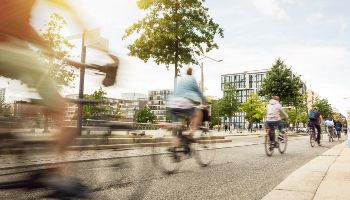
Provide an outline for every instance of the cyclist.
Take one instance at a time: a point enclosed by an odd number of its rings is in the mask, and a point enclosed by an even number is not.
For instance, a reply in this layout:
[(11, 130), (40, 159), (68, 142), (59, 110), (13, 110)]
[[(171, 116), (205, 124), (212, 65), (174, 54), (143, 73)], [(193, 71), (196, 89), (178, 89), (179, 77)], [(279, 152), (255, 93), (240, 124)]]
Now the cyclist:
[(175, 88), (175, 90), (169, 99), (167, 105), (168, 108), (173, 115), (176, 122), (179, 116), (180, 115), (191, 116), (191, 128), (187, 136), (185, 134), (183, 135), (193, 142), (193, 135), (202, 121), (203, 114), (201, 110), (195, 106), (206, 103), (206, 101), (195, 79), (192, 75), (192, 69), (190, 66), (187, 70), (186, 75), (179, 80)]
[(335, 127), (338, 137), (341, 138), (341, 133), (343, 126), (340, 120), (338, 118), (335, 123)]
[[(48, 43), (36, 32), (30, 22), (32, 9), (37, 0), (0, 0), (0, 75), (9, 78), (19, 80), (31, 87), (35, 87), (42, 98), (46, 111), (50, 113), (61, 128), (62, 126), (66, 102), (58, 92), (55, 84), (48, 75), (48, 68), (47, 64), (38, 59), (38, 53), (31, 49), (30, 46), (35, 46), (43, 51), (48, 55), (52, 56), (53, 52), (50, 48)], [(56, 192), (62, 195), (67, 194), (78, 197), (84, 195), (88, 189), (74, 179), (67, 176), (63, 175), (65, 169), (61, 168), (56, 170), (47, 177), (45, 183), (54, 188)], [(58, 136), (58, 152), (63, 153), (68, 145), (73, 141), (74, 131), (61, 130)], [(66, 9), (74, 16), (80, 25), (80, 20), (71, 6), (63, 0), (46, 0)]]
[(288, 119), (288, 117), (287, 113), (284, 112), (281, 105), (279, 101), (280, 100), (278, 96), (273, 96), (268, 105), (267, 106), (267, 112), (266, 127), (268, 128), (269, 132), (268, 132), (270, 140), (272, 146), (274, 146), (275, 142), (275, 136), (273, 135), (273, 131), (275, 128), (276, 126), (279, 130), (279, 138), (283, 138), (281, 134), (283, 134), (284, 133), (283, 128), (283, 124), (282, 119)]
[(325, 123), (328, 133), (331, 137), (334, 137), (335, 133), (334, 135), (334, 124), (333, 120), (329, 117), (327, 119), (326, 117)]
[(317, 107), (315, 107), (311, 109), (308, 115), (309, 119), (309, 124), (308, 122), (309, 129), (313, 130), (313, 131), (317, 130), (317, 134), (316, 141), (320, 146), (321, 132), (321, 128), (320, 124), (322, 120), (322, 117)]

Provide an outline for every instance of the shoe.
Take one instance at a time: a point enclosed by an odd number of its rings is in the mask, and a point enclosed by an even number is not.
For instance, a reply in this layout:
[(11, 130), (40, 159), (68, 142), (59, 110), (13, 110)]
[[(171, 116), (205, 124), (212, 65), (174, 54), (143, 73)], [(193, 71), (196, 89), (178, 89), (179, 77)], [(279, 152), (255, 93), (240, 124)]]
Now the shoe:
[(284, 139), (283, 135), (279, 134), (278, 138), (281, 143), (284, 143)]

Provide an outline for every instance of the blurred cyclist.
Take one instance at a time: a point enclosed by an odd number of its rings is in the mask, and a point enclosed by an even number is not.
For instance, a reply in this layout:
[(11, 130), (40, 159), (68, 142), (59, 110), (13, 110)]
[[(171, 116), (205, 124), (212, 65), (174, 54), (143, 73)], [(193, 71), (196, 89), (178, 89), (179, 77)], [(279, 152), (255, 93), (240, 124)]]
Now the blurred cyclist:
[(317, 134), (316, 141), (320, 146), (321, 132), (321, 126), (320, 126), (322, 119), (322, 117), (317, 107), (315, 107), (311, 109), (308, 115), (309, 115), (309, 121), (308, 125), (311, 130), (315, 131), (315, 129), (317, 130)]
[[(284, 112), (280, 103), (279, 102), (279, 97), (274, 95), (267, 106), (267, 114), (266, 125), (269, 131), (270, 132), (268, 132), (271, 143), (273, 146), (275, 143), (275, 137), (272, 130), (276, 130), (274, 129), (277, 128), (279, 129), (279, 134), (283, 133), (283, 124), (282, 119), (287, 119), (288, 117), (287, 113)], [(280, 137), (278, 138), (282, 138), (284, 137)]]
[(329, 117), (327, 119), (326, 117), (325, 124), (329, 135), (330, 134), (333, 138), (335, 134), (334, 131), (334, 124), (333, 120)]
[[(34, 46), (42, 50), (48, 55), (53, 56), (53, 52), (50, 48), (48, 43), (36, 32), (30, 22), (32, 9), (37, 0), (0, 0), (0, 75), (8, 78), (20, 80), (30, 87), (35, 87), (42, 98), (46, 111), (51, 114), (60, 127), (62, 126), (66, 102), (58, 92), (55, 84), (48, 75), (48, 66), (38, 58), (38, 53), (32, 50), (29, 46)], [(68, 193), (72, 194), (76, 192), (81, 194), (85, 192), (84, 186), (63, 175), (64, 169), (58, 169), (52, 174), (56, 174), (54, 179), (47, 179), (46, 182), (51, 184), (60, 194)], [(73, 141), (74, 131), (61, 130), (58, 136), (58, 148), (59, 152), (63, 153), (66, 147)], [(80, 19), (76, 17), (76, 12), (63, 0), (46, 0), (64, 8), (69, 11), (75, 16), (78, 23), (80, 23)], [(58, 191), (65, 187), (64, 191)]]
[(170, 111), (173, 114), (175, 122), (179, 117), (183, 116), (191, 116), (191, 130), (189, 131), (188, 138), (193, 140), (193, 135), (202, 121), (203, 114), (201, 110), (195, 106), (206, 103), (206, 101), (195, 79), (192, 75), (192, 69), (190, 66), (187, 70), (186, 75), (179, 80), (175, 89), (175, 90), (169, 99), (167, 107), (168, 107)]

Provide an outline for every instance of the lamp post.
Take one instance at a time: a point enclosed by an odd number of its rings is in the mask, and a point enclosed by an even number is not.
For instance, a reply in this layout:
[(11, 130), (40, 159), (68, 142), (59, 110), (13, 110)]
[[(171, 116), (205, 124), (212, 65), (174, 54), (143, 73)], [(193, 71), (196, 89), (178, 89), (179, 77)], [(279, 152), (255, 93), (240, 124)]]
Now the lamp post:
[[(201, 75), (201, 83), (200, 87), (202, 92), (204, 93), (204, 74), (203, 69), (204, 65), (203, 67), (203, 62), (200, 63)], [(210, 57), (203, 54), (202, 56), (204, 56), (196, 61), (198, 61), (202, 60), (206, 58), (207, 58), (213, 61), (217, 62), (221, 62), (224, 60), (220, 59), (218, 60)]]

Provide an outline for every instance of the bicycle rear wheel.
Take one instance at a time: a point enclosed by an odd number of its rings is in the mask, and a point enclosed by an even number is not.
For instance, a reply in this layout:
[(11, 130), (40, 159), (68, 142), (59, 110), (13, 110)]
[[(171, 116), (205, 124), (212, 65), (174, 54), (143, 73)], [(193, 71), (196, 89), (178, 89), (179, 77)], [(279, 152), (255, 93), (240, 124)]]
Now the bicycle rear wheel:
[(316, 135), (314, 131), (311, 131), (310, 134), (310, 143), (311, 147), (314, 147), (316, 142), (316, 140), (315, 135)]
[(274, 148), (271, 143), (269, 136), (270, 135), (266, 135), (265, 137), (265, 141), (264, 145), (265, 147), (265, 151), (266, 155), (270, 157), (271, 156), (273, 155)]
[(197, 137), (195, 137), (196, 141), (196, 142), (192, 144), (192, 148), (194, 149), (194, 153), (195, 159), (200, 166), (205, 167), (209, 165), (215, 158), (216, 153), (215, 146), (215, 139), (212, 134), (212, 133), (206, 130), (205, 130)]
[(179, 140), (177, 136), (181, 131), (175, 128), (174, 128), (167, 130), (156, 136), (155, 136), (152, 155), (152, 160), (155, 167), (159, 169), (164, 173), (167, 174), (171, 174), (175, 173), (179, 170), (180, 166), (181, 156), (183, 156), (183, 152), (181, 151), (181, 147), (176, 146), (176, 141)]
[(280, 135), (282, 136), (282, 138), (278, 138), (279, 142), (279, 144), (278, 149), (281, 154), (285, 153), (285, 152), (287, 148), (287, 141), (288, 143), (287, 135), (288, 134), (284, 133)]

